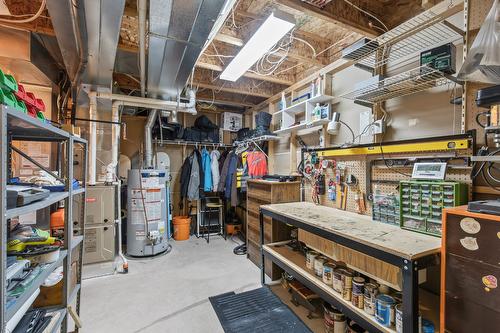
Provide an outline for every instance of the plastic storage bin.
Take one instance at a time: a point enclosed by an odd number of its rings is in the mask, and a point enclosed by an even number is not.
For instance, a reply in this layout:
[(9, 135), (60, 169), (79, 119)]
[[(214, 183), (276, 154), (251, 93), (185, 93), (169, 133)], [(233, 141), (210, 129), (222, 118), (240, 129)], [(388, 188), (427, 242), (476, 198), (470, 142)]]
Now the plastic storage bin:
[(442, 209), (448, 207), (452, 207), (466, 204), (468, 200), (467, 185), (462, 183), (454, 182), (411, 181), (402, 181), (400, 184), (400, 224), (402, 228), (437, 236), (441, 236), (442, 216)]

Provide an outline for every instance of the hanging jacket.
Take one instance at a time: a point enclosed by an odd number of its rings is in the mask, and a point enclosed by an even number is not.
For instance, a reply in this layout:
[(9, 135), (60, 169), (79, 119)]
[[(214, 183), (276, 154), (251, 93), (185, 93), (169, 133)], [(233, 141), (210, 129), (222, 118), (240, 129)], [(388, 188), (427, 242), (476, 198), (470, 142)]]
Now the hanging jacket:
[(202, 157), (200, 152), (196, 147), (193, 151), (193, 154), (195, 154), (197, 158), (198, 165), (199, 171), (199, 179), (200, 179), (198, 188), (199, 192), (199, 198), (204, 198), (204, 189), (203, 191), (204, 183), (204, 174), (202, 164)]
[(249, 176), (254, 177), (261, 177), (267, 174), (267, 160), (266, 156), (263, 152), (259, 151), (252, 151), (254, 152), (249, 152), (247, 156), (248, 172)]
[(212, 184), (212, 188), (213, 192), (217, 192), (220, 178), (219, 166), (219, 162), (218, 160), (220, 156), (220, 152), (215, 149), (211, 152), (210, 156), (211, 160), (211, 164)]
[(193, 152), (190, 157), (191, 163), (191, 168), (190, 177), (187, 194), (187, 199), (191, 200), (191, 201), (200, 199), (200, 176), (201, 170), (200, 165), (198, 162), (198, 158), (197, 154)]
[(221, 154), (219, 158), (219, 173), (223, 172), (222, 171), (223, 166), (226, 159), (230, 151), (226, 149)]
[[(237, 176), (236, 167), (235, 170), (233, 174), (232, 175), (230, 193), (230, 199), (231, 205), (232, 207), (236, 207), (238, 204), (237, 182)], [(235, 155), (236, 165), (237, 163), (238, 157)]]
[(232, 151), (228, 153), (226, 157), (222, 168), (220, 174), (220, 178), (218, 187), (218, 191), (221, 192), (225, 192), (226, 182), (226, 181), (228, 170), (230, 160), (233, 153)]
[(186, 157), (181, 168), (180, 181), (181, 185), (180, 190), (180, 198), (181, 196), (180, 206), (182, 209), (182, 205), (183, 199), (187, 197), (190, 180), (191, 170), (192, 160), (190, 156)]
[(201, 153), (202, 155), (202, 167), (204, 180), (203, 184), (204, 184), (203, 188), (204, 192), (211, 192), (213, 184), (212, 183), (211, 159), (210, 154), (206, 148), (204, 148)]
[(236, 174), (237, 162), (238, 158), (236, 154), (232, 153), (229, 158), (229, 155), (228, 157), (229, 161), (228, 165), (227, 174), (225, 182), (225, 196), (226, 200), (231, 198), (232, 186), (236, 187)]

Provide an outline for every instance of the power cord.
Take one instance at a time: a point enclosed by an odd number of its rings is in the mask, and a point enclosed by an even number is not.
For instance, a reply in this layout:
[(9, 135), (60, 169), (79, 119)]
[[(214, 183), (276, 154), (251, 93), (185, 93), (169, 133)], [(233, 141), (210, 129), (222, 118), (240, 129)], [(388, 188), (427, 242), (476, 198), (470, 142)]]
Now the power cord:
[[(246, 255), (247, 253), (247, 248), (246, 243), (241, 243), (243, 244), (238, 243), (234, 238), (235, 236), (233, 233), (230, 238), (232, 242), (233, 242), (239, 245), (233, 249), (233, 253), (236, 255)], [(243, 240), (244, 239), (243, 235), (239, 230), (238, 233), (235, 235), (238, 236)]]

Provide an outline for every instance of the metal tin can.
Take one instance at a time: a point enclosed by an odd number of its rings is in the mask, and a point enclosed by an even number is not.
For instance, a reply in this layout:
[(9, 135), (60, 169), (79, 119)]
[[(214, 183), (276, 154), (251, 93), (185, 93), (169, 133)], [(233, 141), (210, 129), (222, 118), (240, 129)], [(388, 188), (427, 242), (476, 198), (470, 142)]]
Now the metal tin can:
[(308, 250), (306, 254), (306, 267), (311, 270), (315, 269), (314, 268), (314, 262), (315, 258), (320, 254), (317, 252), (312, 250)]
[(337, 268), (333, 270), (332, 286), (333, 288), (336, 292), (341, 293), (342, 291), (342, 270), (341, 268)]
[(353, 305), (360, 309), (364, 309), (364, 291), (365, 279), (361, 277), (354, 277), (352, 281), (352, 297), (351, 301)]
[(376, 310), (376, 297), (378, 293), (378, 284), (374, 283), (366, 283), (364, 287), (364, 311), (367, 313), (371, 315), (375, 315)]
[(324, 283), (330, 286), (332, 286), (333, 280), (333, 270), (335, 269), (336, 265), (335, 263), (331, 261), (328, 261), (323, 264), (323, 270), (322, 279)]
[(346, 269), (342, 269), (341, 272), (341, 287), (342, 295), (343, 299), (349, 301), (351, 300), (352, 290), (352, 278), (353, 276), (351, 272), (350, 272)]
[(314, 260), (314, 271), (316, 276), (321, 277), (322, 277), (323, 273), (323, 265), (327, 260), (328, 259), (324, 256), (318, 255)]
[(325, 333), (344, 333), (346, 330), (346, 316), (329, 304), (329, 303), (323, 302), (324, 310), (324, 315)]
[(391, 296), (384, 294), (379, 294), (376, 298), (376, 318), (378, 322), (382, 325), (386, 327), (390, 327), (394, 321), (394, 310), (395, 300)]
[(364, 328), (363, 328), (353, 320), (351, 320), (350, 322), (349, 320), (347, 331), (345, 332), (350, 333), (364, 333), (366, 332)]
[(401, 303), (395, 306), (395, 320), (396, 332), (398, 333), (402, 333), (403, 331), (403, 308)]

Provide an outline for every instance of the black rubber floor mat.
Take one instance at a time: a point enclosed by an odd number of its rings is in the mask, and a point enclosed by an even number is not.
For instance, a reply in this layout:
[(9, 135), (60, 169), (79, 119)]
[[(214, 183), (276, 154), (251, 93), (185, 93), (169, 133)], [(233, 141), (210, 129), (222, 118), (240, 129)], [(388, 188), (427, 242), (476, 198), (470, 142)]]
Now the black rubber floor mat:
[(249, 332), (270, 333), (286, 332), (289, 333), (312, 333), (302, 321), (275, 295), (266, 287), (261, 288), (237, 294), (231, 293), (227, 293), (209, 298), (223, 328), (226, 333), (251, 333)]

